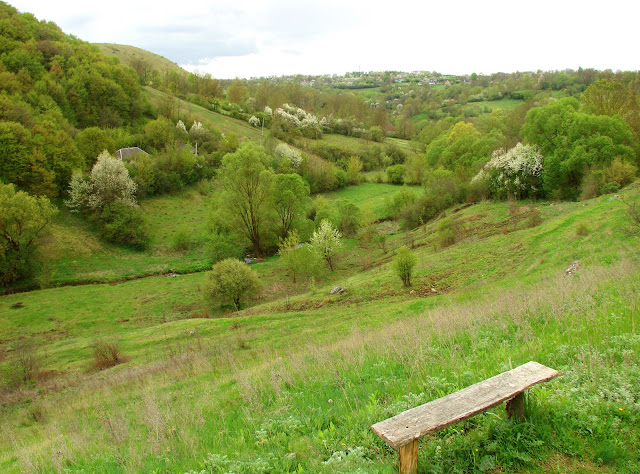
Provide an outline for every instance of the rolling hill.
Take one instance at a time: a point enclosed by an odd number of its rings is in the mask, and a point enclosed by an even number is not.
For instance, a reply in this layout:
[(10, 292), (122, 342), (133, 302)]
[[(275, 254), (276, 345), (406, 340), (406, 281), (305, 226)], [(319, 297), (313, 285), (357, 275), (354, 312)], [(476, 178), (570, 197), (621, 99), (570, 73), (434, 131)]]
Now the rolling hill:
[[(395, 454), (368, 429), (370, 425), (404, 409), (451, 392), (532, 359), (562, 371), (562, 377), (531, 391), (527, 402), (528, 422), (513, 424), (499, 407), (421, 441), (420, 464), (426, 471), (591, 472), (635, 471), (640, 465), (638, 293), (638, 236), (630, 233), (627, 204), (638, 198), (640, 188), (632, 186), (618, 194), (581, 202), (561, 203), (538, 202), (515, 207), (506, 203), (484, 203), (447, 210), (460, 229), (458, 240), (448, 247), (440, 243), (438, 229), (442, 217), (409, 233), (390, 230), (386, 249), (347, 240), (335, 273), (324, 270), (316, 278), (294, 284), (279, 270), (277, 256), (254, 266), (266, 286), (262, 300), (243, 311), (215, 318), (202, 300), (198, 289), (206, 274), (157, 276), (128, 282), (57, 288), (1, 297), (0, 336), (8, 349), (0, 365), (6, 377), (12, 376), (17, 341), (27, 338), (41, 350), (42, 376), (35, 383), (2, 393), (1, 414), (6, 435), (0, 442), (0, 467), (5, 471), (78, 469), (118, 472), (160, 471), (307, 472), (394, 472)], [(393, 249), (401, 245), (411, 246), (419, 261), (412, 288), (403, 288), (392, 269)], [(99, 372), (91, 369), (96, 337), (117, 343), (124, 363)], [(328, 295), (336, 283), (348, 289), (342, 296)], [(370, 185), (352, 196), (371, 200)], [(565, 270), (574, 261), (580, 262), (574, 275), (565, 276)], [(543, 222), (528, 222), (533, 209), (538, 209)]]
[(151, 69), (157, 69), (161, 74), (167, 72), (174, 72), (180, 75), (188, 75), (188, 72), (175, 63), (159, 55), (143, 49), (132, 46), (126, 45), (106, 43), (94, 43), (105, 55), (118, 57), (121, 63), (125, 64), (132, 67), (137, 70), (144, 65), (148, 65)]

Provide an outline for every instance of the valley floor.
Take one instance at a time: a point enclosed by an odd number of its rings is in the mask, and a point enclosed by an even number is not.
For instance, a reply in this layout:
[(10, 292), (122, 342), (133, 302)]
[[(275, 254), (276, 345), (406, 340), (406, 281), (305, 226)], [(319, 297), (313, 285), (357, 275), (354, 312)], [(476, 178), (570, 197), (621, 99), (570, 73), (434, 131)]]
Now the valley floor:
[[(514, 210), (504, 203), (482, 203), (451, 213), (463, 230), (456, 244), (444, 248), (437, 242), (437, 221), (405, 234), (393, 230), (386, 249), (349, 242), (334, 274), (325, 273), (316, 281), (291, 283), (281, 274), (276, 257), (254, 266), (267, 283), (263, 301), (239, 313), (212, 312), (202, 301), (198, 288), (205, 274), (151, 277), (128, 282), (54, 288), (0, 297), (0, 366), (4, 381), (0, 408), (3, 436), (0, 440), (0, 471), (13, 472), (396, 472), (396, 454), (368, 429), (373, 423), (531, 360), (559, 369), (563, 376), (530, 390), (526, 403), (527, 420), (521, 424), (509, 420), (500, 406), (421, 440), (418, 472), (637, 472), (640, 468), (640, 306), (639, 237), (630, 233), (625, 204), (638, 197), (640, 187), (631, 187), (611, 201), (609, 196), (577, 203), (530, 203), (540, 210), (544, 222), (537, 226), (526, 226), (527, 206)], [(394, 248), (404, 243), (413, 247), (419, 261), (412, 289), (403, 288), (389, 265)], [(124, 363), (101, 371), (92, 368), (96, 340), (117, 341)], [(31, 359), (39, 363), (37, 380), (18, 384), (20, 372)], [(328, 295), (335, 283), (348, 289), (343, 295)], [(580, 262), (573, 276), (564, 271), (574, 261)]]

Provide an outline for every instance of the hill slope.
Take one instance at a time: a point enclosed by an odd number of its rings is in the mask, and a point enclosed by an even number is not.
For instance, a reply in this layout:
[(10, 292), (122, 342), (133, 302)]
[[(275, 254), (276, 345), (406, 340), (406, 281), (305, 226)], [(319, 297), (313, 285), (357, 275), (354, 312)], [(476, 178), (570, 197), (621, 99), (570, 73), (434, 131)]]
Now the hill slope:
[(175, 63), (157, 54), (143, 49), (128, 45), (104, 43), (95, 43), (102, 53), (108, 56), (115, 56), (119, 58), (120, 62), (134, 68), (140, 75), (140, 69), (146, 67), (150, 69), (156, 69), (161, 73), (170, 72), (174, 72), (180, 75), (188, 75), (188, 72)]
[[(544, 221), (536, 227), (526, 225), (531, 208), (510, 209), (506, 203), (484, 203), (448, 212), (462, 228), (458, 242), (448, 247), (439, 246), (436, 221), (408, 234), (390, 234), (386, 252), (376, 247), (365, 249), (372, 259), (353, 258), (354, 243), (348, 244), (334, 275), (328, 271), (319, 287), (308, 281), (290, 286), (277, 270), (277, 258), (253, 266), (266, 283), (264, 301), (228, 318), (208, 319), (197, 289), (204, 274), (152, 278), (119, 284), (59, 288), (0, 298), (0, 335), (3, 351), (2, 370), (9, 378), (19, 342), (27, 338), (41, 345), (46, 355), (41, 381), (3, 392), (1, 412), (7, 434), (0, 442), (0, 466), (6, 471), (80, 469), (116, 472), (130, 471), (281, 472), (393, 472), (396, 455), (368, 430), (374, 422), (533, 359), (564, 372), (561, 378), (532, 390), (528, 400), (529, 421), (520, 425), (506, 419), (500, 407), (421, 441), (420, 464), (427, 471), (593, 472), (636, 471), (640, 466), (640, 337), (638, 333), (638, 237), (628, 234), (627, 203), (639, 197), (639, 187), (624, 190), (619, 199), (602, 198), (578, 203), (536, 204)], [(97, 335), (120, 342), (120, 350), (131, 361), (100, 372), (88, 371)], [(412, 289), (403, 288), (391, 269), (392, 248), (412, 243), (419, 261)], [(581, 261), (577, 272), (570, 277), (563, 272), (573, 260)], [(342, 296), (327, 295), (334, 283), (348, 288)]]

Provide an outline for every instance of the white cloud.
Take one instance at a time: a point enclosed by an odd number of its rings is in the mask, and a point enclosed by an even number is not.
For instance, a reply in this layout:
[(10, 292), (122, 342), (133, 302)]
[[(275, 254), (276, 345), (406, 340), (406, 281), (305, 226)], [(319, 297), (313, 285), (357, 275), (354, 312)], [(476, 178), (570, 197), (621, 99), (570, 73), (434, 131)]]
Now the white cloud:
[(342, 73), (355, 70), (435, 70), (446, 73), (462, 73), (587, 67), (619, 69), (638, 69), (630, 47), (636, 42), (634, 21), (636, 6), (623, 0), (610, 0), (605, 8), (593, 8), (586, 2), (540, 0), (536, 3), (504, 1), (417, 2), (406, 0), (392, 2), (327, 0), (313, 3), (298, 0), (262, 1), (215, 1), (193, 0), (189, 2), (137, 1), (113, 0), (109, 2), (89, 3), (72, 0), (17, 0), (12, 3), (20, 10), (33, 12), (38, 18), (54, 21), (65, 31), (88, 41), (128, 44), (155, 52), (192, 70), (197, 69), (224, 78), (301, 73)]

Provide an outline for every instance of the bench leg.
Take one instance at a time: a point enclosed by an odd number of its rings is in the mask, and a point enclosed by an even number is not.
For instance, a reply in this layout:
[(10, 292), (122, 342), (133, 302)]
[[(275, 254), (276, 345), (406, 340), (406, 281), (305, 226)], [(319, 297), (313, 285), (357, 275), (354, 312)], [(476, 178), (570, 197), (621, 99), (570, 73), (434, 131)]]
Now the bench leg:
[(513, 418), (521, 422), (524, 418), (524, 392), (521, 392), (513, 398), (507, 402), (506, 407), (508, 418)]
[(418, 456), (418, 440), (416, 439), (405, 445), (399, 448), (399, 472), (402, 474), (417, 474)]

